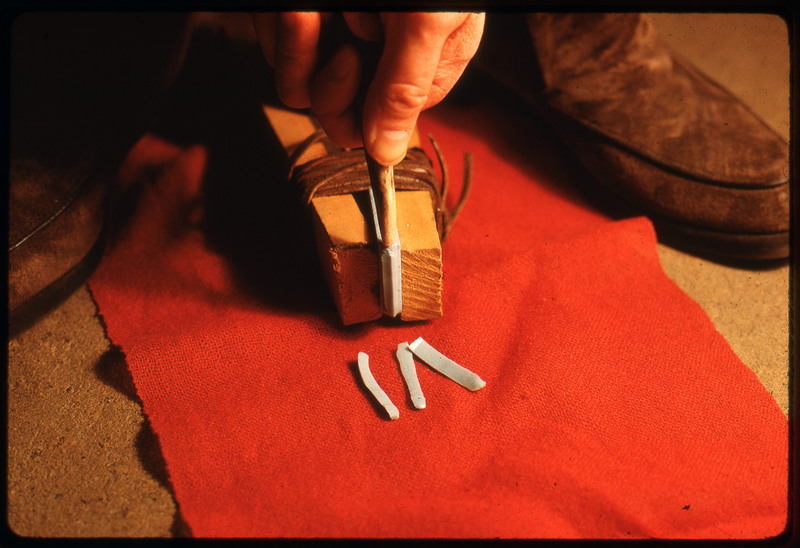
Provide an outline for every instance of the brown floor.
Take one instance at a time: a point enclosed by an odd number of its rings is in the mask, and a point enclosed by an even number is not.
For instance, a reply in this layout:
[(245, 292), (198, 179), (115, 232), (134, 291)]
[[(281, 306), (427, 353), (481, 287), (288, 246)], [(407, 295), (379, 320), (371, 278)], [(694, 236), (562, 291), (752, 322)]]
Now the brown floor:
[[(55, 311), (9, 342), (8, 401), (8, 524), (18, 535), (40, 537), (172, 536), (186, 533), (177, 511), (155, 437), (144, 417), (120, 352), (106, 340), (91, 297), (85, 285)], [(665, 272), (704, 308), (720, 332), (773, 395), (784, 413), (788, 413), (788, 265), (764, 270), (745, 270), (701, 260), (660, 244), (659, 252)], [(789, 52), (787, 27), (781, 19), (770, 15), (704, 14), (660, 14), (652, 16), (661, 34), (679, 52), (744, 99), (756, 113), (788, 140), (789, 134)]]

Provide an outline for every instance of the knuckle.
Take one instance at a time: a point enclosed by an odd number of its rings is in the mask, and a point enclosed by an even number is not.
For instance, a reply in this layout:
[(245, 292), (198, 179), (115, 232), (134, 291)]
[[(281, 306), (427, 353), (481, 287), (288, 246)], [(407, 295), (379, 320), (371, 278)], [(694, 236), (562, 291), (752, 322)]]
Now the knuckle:
[(298, 64), (307, 64), (312, 61), (315, 56), (313, 50), (308, 51), (297, 45), (289, 42), (279, 41), (276, 47), (276, 56), (280, 63), (287, 67), (291, 67)]
[(411, 83), (396, 83), (388, 86), (385, 96), (384, 106), (388, 115), (392, 117), (403, 118), (414, 116), (420, 112), (425, 106), (427, 102), (429, 90), (419, 85)]
[(435, 81), (428, 96), (428, 100), (426, 104), (426, 109), (439, 103), (449, 92), (452, 87), (451, 85), (443, 85)]

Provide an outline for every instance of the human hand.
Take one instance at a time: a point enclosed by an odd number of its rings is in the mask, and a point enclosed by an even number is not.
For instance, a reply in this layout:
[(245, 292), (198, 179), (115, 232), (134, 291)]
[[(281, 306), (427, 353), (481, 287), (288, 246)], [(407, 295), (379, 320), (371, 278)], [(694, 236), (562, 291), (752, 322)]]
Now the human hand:
[[(384, 165), (394, 165), (403, 159), (420, 112), (440, 102), (452, 88), (477, 50), (484, 25), (484, 14), (460, 13), (343, 13), (347, 26), (356, 37), (369, 42), (384, 41), (383, 50), (374, 75), (362, 74), (362, 60), (354, 46), (344, 43), (322, 67), (318, 67), (320, 35), (323, 26), (330, 21), (332, 13), (284, 13), (255, 14), (254, 22), (264, 56), (274, 68), (276, 88), (280, 98), (289, 108), (309, 108), (333, 142), (344, 149), (363, 145), (374, 159)], [(362, 77), (370, 79), (361, 113), (356, 111), (361, 105), (357, 100)]]

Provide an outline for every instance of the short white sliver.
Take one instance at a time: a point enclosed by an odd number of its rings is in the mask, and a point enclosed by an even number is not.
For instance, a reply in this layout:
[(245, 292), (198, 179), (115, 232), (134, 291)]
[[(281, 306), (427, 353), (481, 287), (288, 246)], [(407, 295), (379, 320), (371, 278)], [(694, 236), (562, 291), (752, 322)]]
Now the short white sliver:
[(420, 337), (413, 342), (408, 347), (417, 357), (442, 374), (459, 384), (472, 391), (479, 390), (487, 384), (477, 375), (448, 358), (429, 345), (429, 344)]
[(426, 402), (419, 383), (412, 353), (407, 342), (403, 342), (398, 345), (396, 354), (400, 365), (401, 371), (409, 391), (412, 403), (418, 409), (422, 409), (426, 407)]
[(391, 420), (399, 419), (399, 412), (397, 408), (391, 401), (387, 394), (382, 390), (374, 378), (369, 368), (369, 358), (367, 354), (363, 352), (359, 352), (358, 357), (358, 369), (364, 383), (367, 388), (384, 408), (387, 412)]

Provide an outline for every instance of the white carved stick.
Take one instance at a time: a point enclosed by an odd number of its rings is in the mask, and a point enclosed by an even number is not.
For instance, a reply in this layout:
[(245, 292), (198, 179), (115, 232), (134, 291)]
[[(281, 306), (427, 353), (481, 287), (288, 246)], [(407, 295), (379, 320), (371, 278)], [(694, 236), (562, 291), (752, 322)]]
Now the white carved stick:
[(367, 388), (381, 405), (385, 408), (391, 420), (399, 419), (399, 411), (384, 391), (380, 387), (374, 378), (369, 368), (369, 358), (367, 354), (363, 352), (359, 352), (358, 357), (358, 366), (360, 374), (364, 383)]
[(422, 409), (426, 407), (426, 403), (418, 379), (412, 352), (409, 350), (409, 346), (407, 342), (403, 342), (398, 345), (396, 354), (401, 368), (401, 372), (408, 388), (413, 405), (418, 409)]
[(430, 366), (457, 383), (472, 391), (478, 390), (487, 384), (477, 375), (448, 358), (429, 345), (429, 344), (420, 337), (409, 345), (409, 349), (420, 359)]

